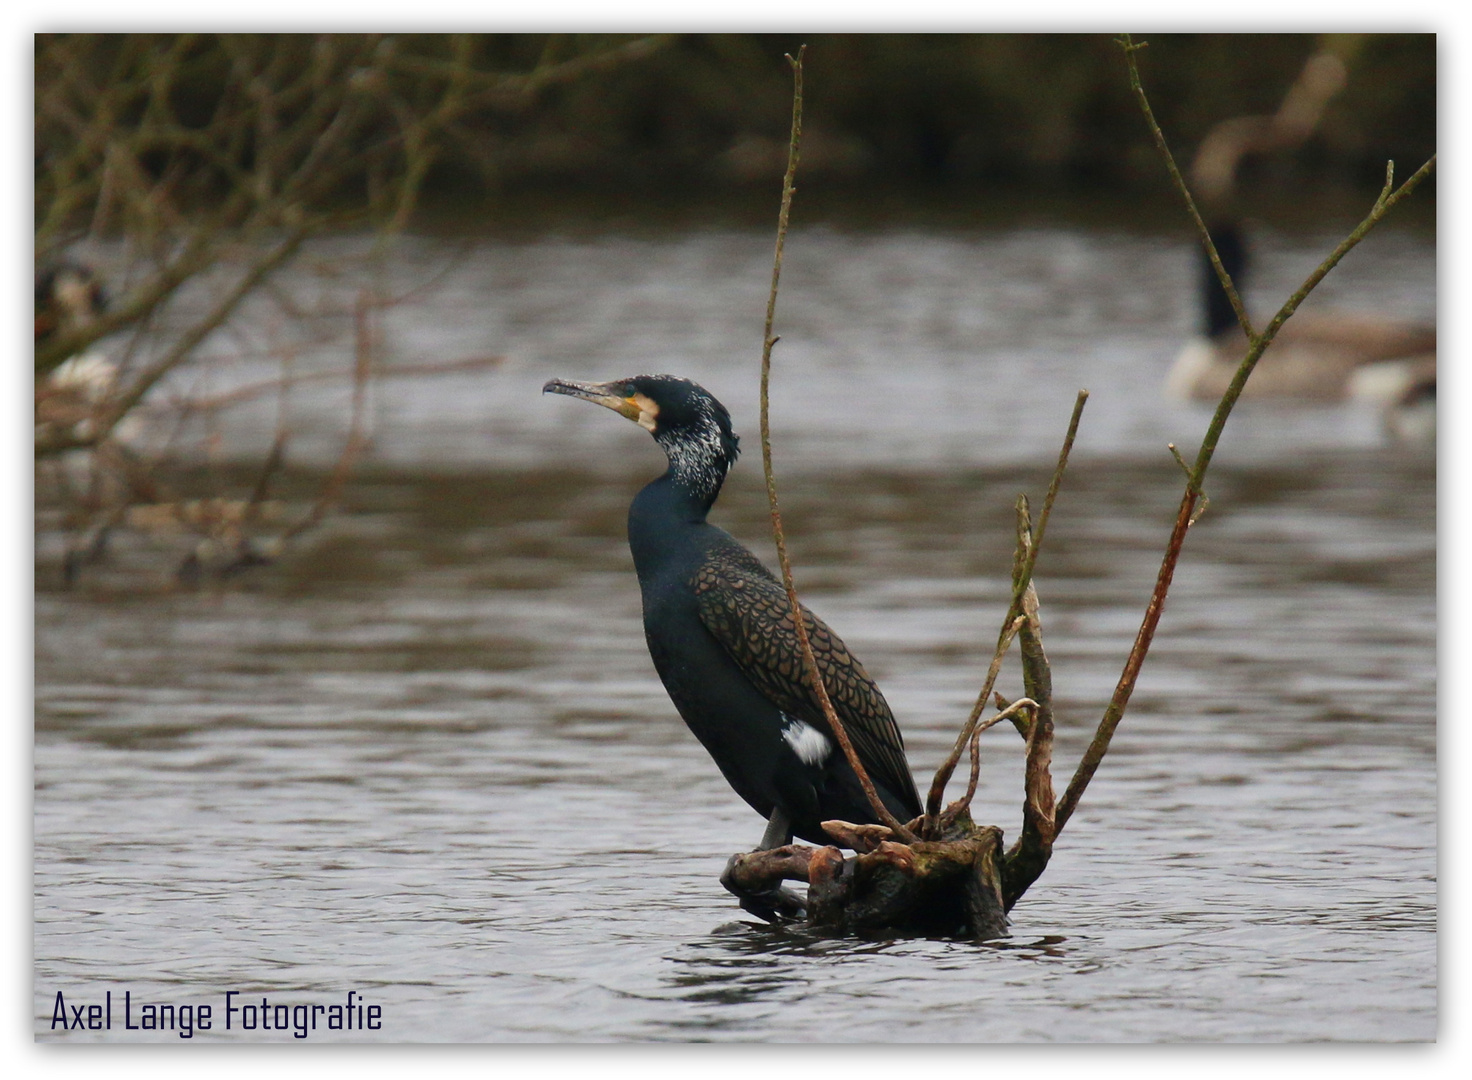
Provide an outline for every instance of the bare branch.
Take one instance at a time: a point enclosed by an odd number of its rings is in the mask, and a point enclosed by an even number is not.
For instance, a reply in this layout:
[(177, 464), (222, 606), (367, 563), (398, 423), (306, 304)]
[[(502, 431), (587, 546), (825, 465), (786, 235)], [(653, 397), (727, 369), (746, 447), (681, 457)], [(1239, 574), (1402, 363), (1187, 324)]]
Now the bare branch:
[[(1013, 596), (999, 636), (998, 643), (986, 680), (952, 750), (935, 775), (927, 797), (926, 819), (938, 823), (944, 790), (969, 741), (992, 690), (1003, 658), (1021, 624), (1023, 597), (1030, 582), (1042, 541), (1077, 432), (1083, 410), (1089, 397), (1087, 389), (1079, 391), (1045, 500), (1035, 537), (1029, 527), (1025, 541), (1019, 533), (1018, 557), (1014, 571)], [(1019, 497), (1018, 514), (1026, 514), (1026, 497)]]
[[(195, 398), (180, 402), (180, 406), (195, 412), (214, 411), (232, 407), (290, 386), (321, 382), (329, 382), (355, 377), (355, 370), (336, 369), (328, 371), (320, 371), (255, 382), (206, 398)], [(501, 356), (480, 356), (427, 364), (383, 364), (375, 367), (372, 374), (375, 379), (434, 376), (487, 370), (505, 364), (505, 358)]]
[(136, 406), (156, 383), (189, 356), (195, 347), (224, 322), (263, 279), (294, 254), (312, 230), (304, 224), (280, 241), (267, 255), (259, 259), (214, 306), (208, 313), (180, 337), (167, 352), (134, 380), (130, 386), (111, 403), (107, 412), (84, 438), (66, 433), (38, 448), (36, 453), (56, 453), (67, 449), (95, 445), (107, 437), (121, 420)]
[(794, 582), (782, 524), (772, 463), (769, 416), (769, 392), (772, 349), (777, 339), (772, 334), (785, 239), (788, 224), (801, 139), (804, 45), (795, 59), (788, 56), (794, 75), (793, 109), (788, 164), (784, 181), (772, 278), (765, 319), (760, 390), (760, 433), (764, 471), (774, 538), (784, 585), (787, 594), (805, 672), (830, 728), (855, 774), (876, 817), (905, 839), (916, 838), (894, 816), (882, 802), (831, 702), (818, 665), (812, 651)]
[(1050, 771), (1054, 729), (1051, 670), (1042, 644), (1040, 614), (1036, 591), (1030, 585), (1023, 602), (1027, 621), (1019, 634), (1025, 691), (1037, 701), (1026, 736), (1024, 783), (1023, 826), (1017, 840), (1004, 856), (1001, 875), (1004, 907), (1008, 911), (1045, 869), (1050, 859), (1056, 834), (1055, 795)]
[(508, 103), (531, 98), (547, 87), (574, 81), (594, 72), (614, 68), (628, 62), (650, 56), (674, 42), (678, 35), (657, 33), (557, 63), (539, 63), (533, 71), (525, 74), (469, 72), (460, 65), (416, 56), (395, 56), (388, 64), (393, 70), (448, 80), (463, 79), (468, 86), (460, 111), (465, 111), (491, 103)]
[(1127, 61), (1131, 88), (1144, 115), (1156, 145), (1163, 157), (1172, 180), (1185, 203), (1214, 269), (1242, 328), (1249, 341), (1255, 340), (1256, 333), (1233, 282), (1222, 264), (1213, 239), (1179, 170), (1151, 109), (1143, 88), (1135, 58), (1135, 53), (1146, 47), (1148, 43), (1133, 44), (1129, 34), (1124, 34), (1119, 40)]

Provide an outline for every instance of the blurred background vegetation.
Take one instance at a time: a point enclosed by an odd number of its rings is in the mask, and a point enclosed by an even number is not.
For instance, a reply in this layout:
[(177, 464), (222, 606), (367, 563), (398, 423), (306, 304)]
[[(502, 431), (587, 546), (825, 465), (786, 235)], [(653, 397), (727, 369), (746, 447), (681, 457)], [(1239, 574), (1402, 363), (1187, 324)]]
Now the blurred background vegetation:
[[(758, 185), (764, 197), (781, 176), (791, 82), (783, 54), (809, 43), (804, 170), (810, 187), (916, 186), (937, 189), (1003, 184), (1078, 193), (1156, 193), (1165, 181), (1125, 82), (1119, 49), (1106, 34), (694, 34), (635, 39), (604, 35), (501, 35), (97, 37), (37, 39), (37, 87), (71, 79), (101, 103), (130, 83), (138, 93), (112, 111), (119, 124), (158, 106), (161, 91), (181, 124), (203, 129), (231, 94), (283, 94), (276, 127), (320, 102), (291, 96), (294, 84), (358, 78), (364, 114), (350, 136), (357, 151), (390, 151), (399, 139), (431, 146), (421, 194), (431, 207), (475, 203), (495, 214), (498, 197), (520, 192), (597, 190), (670, 201)], [(1349, 83), (1310, 140), (1291, 155), (1264, 164), (1264, 185), (1314, 183), (1377, 189), (1386, 157), (1417, 164), (1433, 152), (1436, 126), (1435, 35), (1341, 35), (1328, 42), (1348, 59)], [(1182, 156), (1225, 116), (1271, 113), (1323, 36), (1307, 34), (1155, 35), (1141, 61), (1160, 122)], [(316, 200), (386, 193), (367, 161), (315, 188)], [(37, 162), (73, 153), (73, 128), (57, 124), (39, 93)], [(257, 151), (271, 128), (255, 122), (236, 133), (241, 156)]]
[[(256, 561), (320, 517), (364, 441), (359, 418), (368, 380), (395, 375), (378, 354), (382, 313), (407, 299), (384, 289), (393, 238), (412, 228), (435, 232), (544, 226), (585, 217), (636, 220), (672, 211), (686, 222), (771, 224), (786, 156), (792, 78), (783, 54), (808, 44), (802, 194), (806, 222), (837, 213), (879, 224), (941, 208), (943, 218), (1015, 220), (1037, 206), (1129, 227), (1186, 224), (1130, 92), (1119, 47), (1108, 35), (1039, 34), (36, 35), (35, 44), (36, 454), (52, 463), (77, 553), (96, 550), (116, 524), (149, 513), (211, 537), (230, 560)], [(1346, 78), (1303, 137), (1231, 162), (1255, 213), (1270, 213), (1274, 198), (1316, 218), (1363, 213), (1393, 157), (1406, 176), (1436, 148), (1435, 35), (1153, 35), (1141, 65), (1157, 116), (1183, 166), (1208, 133), (1232, 117), (1273, 115), (1316, 51), (1342, 58)], [(250, 494), (191, 509), (161, 481), (189, 426), (249, 397), (286, 393), (304, 377), (347, 379), (354, 403), (338, 475), (307, 515), (264, 546), (245, 543), (285, 452), (286, 430), (279, 431)], [(176, 377), (200, 361), (200, 345), (229, 339), (232, 353), (279, 363), (278, 376), (224, 395), (199, 396)], [(311, 238), (346, 232), (369, 239), (367, 254), (301, 257)], [(296, 357), (337, 341), (340, 369), (301, 376)], [(318, 290), (280, 288), (277, 273), (288, 264), (324, 283)], [(497, 363), (498, 357), (449, 357), (442, 370)], [(1435, 203), (1428, 183), (1410, 210), (1424, 219)], [(153, 409), (126, 439), (123, 421)]]
[[(809, 43), (804, 166), (807, 177), (852, 184), (1008, 184), (1116, 190), (1159, 189), (1163, 175), (1123, 76), (1119, 48), (1103, 35), (683, 35), (644, 60), (548, 92), (539, 110), (479, 119), (475, 152), (458, 155), (441, 174), (446, 191), (489, 180), (499, 186), (596, 183), (654, 192), (671, 183), (716, 187), (758, 182), (770, 187), (785, 149), (790, 77), (782, 54)], [(1341, 40), (1351, 66), (1349, 85), (1314, 138), (1286, 167), (1319, 180), (1378, 186), (1386, 156), (1420, 163), (1435, 145), (1435, 38), (1431, 35), (1385, 35)], [(1142, 60), (1160, 121), (1177, 145), (1189, 148), (1223, 117), (1272, 112), (1320, 39), (1315, 35), (1157, 35)], [(544, 44), (539, 38), (505, 37), (478, 43), (507, 67), (525, 66)]]

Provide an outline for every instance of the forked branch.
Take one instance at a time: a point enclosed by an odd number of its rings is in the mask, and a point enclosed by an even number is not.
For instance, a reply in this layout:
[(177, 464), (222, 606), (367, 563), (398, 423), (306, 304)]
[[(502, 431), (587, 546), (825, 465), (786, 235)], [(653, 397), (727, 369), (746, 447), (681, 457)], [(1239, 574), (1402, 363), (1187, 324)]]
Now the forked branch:
[(929, 791), (926, 808), (927, 821), (939, 825), (941, 803), (946, 785), (975, 732), (982, 712), (991, 695), (1001, 662), (1021, 625), (1023, 598), (1030, 584), (1037, 557), (1061, 482), (1089, 393), (1086, 389), (1079, 391), (1036, 529), (1029, 531), (1029, 541), (1026, 550), (1019, 549), (1022, 556), (1014, 570), (1013, 595), (999, 635), (998, 644), (986, 679), (970, 714), (949, 755), (937, 771)]

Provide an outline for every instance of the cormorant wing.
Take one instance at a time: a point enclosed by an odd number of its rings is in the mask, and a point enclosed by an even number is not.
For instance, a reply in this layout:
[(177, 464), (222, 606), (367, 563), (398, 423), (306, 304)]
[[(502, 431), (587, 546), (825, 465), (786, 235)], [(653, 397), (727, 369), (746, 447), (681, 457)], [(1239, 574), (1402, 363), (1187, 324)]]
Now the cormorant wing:
[[(785, 588), (757, 558), (734, 541), (715, 550), (699, 569), (694, 584), (701, 621), (763, 695), (786, 712), (826, 732), (829, 728), (804, 670)], [(803, 615), (811, 646), (831, 702), (858, 755), (875, 782), (889, 789), (918, 815), (921, 805), (904, 753), (902, 737), (887, 702), (858, 659), (849, 652), (840, 638), (804, 606)]]

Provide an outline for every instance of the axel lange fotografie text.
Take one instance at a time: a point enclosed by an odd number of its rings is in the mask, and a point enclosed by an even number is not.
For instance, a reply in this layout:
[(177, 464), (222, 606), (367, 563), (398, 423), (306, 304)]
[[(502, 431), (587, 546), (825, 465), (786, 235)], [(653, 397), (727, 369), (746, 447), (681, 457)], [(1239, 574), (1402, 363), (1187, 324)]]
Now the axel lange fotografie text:
[(133, 1031), (173, 1031), (182, 1039), (192, 1038), (197, 1031), (289, 1032), (292, 1038), (305, 1039), (319, 1031), (347, 1032), (382, 1030), (382, 1005), (368, 1005), (361, 994), (350, 990), (342, 1001), (330, 1005), (274, 1002), (268, 997), (228, 990), (219, 1005), (201, 1004), (145, 1003), (133, 1001), (131, 991), (124, 991), (115, 1011), (113, 991), (107, 991), (102, 1003), (70, 1003), (60, 991), (56, 992), (50, 1029), (104, 1031), (118, 1030)]

